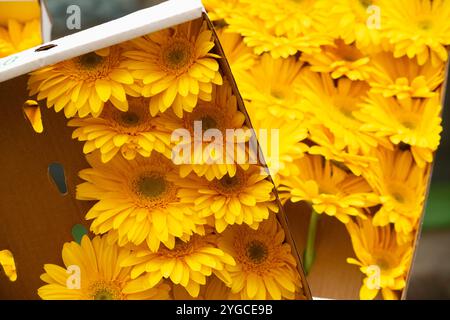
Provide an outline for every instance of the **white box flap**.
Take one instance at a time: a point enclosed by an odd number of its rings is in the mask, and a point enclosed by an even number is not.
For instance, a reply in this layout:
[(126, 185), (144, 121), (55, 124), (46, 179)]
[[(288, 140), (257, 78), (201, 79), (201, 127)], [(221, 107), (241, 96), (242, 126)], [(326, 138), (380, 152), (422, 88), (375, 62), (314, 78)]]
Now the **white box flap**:
[(202, 17), (203, 7), (201, 0), (169, 0), (155, 6), (135, 12), (126, 16), (74, 34), (58, 39), (37, 47), (0, 59), (0, 82), (5, 81), (41, 68), (97, 50), (117, 44), (188, 21)]
[(40, 16), (41, 22), (41, 31), (43, 42), (49, 42), (51, 39), (52, 26), (52, 22), (48, 11), (48, 8), (45, 1), (44, 0), (40, 0), (41, 14), (41, 18)]

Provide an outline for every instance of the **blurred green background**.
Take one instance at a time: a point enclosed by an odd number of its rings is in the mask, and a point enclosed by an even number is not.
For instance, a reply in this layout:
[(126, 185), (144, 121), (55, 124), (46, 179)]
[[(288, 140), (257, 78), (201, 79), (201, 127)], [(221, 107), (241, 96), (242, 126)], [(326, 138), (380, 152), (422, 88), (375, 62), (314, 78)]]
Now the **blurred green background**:
[(424, 224), (424, 230), (443, 229), (450, 228), (450, 154), (450, 132), (449, 128), (450, 124), (450, 112), (449, 108), (450, 90), (447, 89), (443, 115), (443, 124), (444, 130), (442, 135), (442, 139), (440, 147), (436, 155), (435, 163), (430, 190), (429, 198), (427, 203)]

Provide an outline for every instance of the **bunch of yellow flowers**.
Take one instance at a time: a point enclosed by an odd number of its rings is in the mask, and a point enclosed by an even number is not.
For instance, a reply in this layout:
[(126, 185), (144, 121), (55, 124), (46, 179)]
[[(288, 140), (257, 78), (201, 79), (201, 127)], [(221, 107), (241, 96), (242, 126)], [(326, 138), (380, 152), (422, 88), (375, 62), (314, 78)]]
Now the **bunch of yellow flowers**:
[[(47, 107), (63, 113), (69, 120), (68, 125), (74, 128), (73, 138), (83, 143), (83, 150), (90, 168), (80, 171), (79, 176), (84, 182), (78, 185), (76, 195), (78, 200), (93, 202), (86, 216), (96, 237), (84, 236), (80, 242), (65, 243), (62, 254), (65, 267), (46, 265), (42, 280), (47, 283), (37, 291), (42, 299), (180, 299), (191, 298), (218, 299), (295, 299), (303, 296), (298, 266), (281, 226), (275, 215), (278, 210), (273, 183), (260, 165), (223, 162), (222, 158), (208, 151), (209, 144), (197, 139), (196, 123), (200, 123), (203, 130), (216, 129), (223, 133), (230, 129), (245, 129), (246, 120), (230, 81), (220, 67), (213, 33), (202, 18), (52, 65), (31, 73), (28, 84), (30, 95), (46, 101)], [(199, 148), (194, 148), (184, 140), (173, 140), (175, 130), (183, 130)], [(178, 163), (172, 151), (178, 148), (189, 151), (186, 162)]]
[[(440, 143), (443, 80), (450, 42), (450, 2), (440, 0), (375, 0), (371, 1), (349, 0), (237, 0), (229, 1), (203, 0), (206, 8), (219, 29), (218, 33), (255, 128), (280, 129), (279, 168), (272, 170), (283, 201), (310, 203), (313, 217), (323, 214), (335, 217), (345, 225), (350, 235), (356, 258), (349, 258), (347, 262), (359, 266), (366, 277), (360, 291), (360, 299), (374, 299), (380, 291), (385, 299), (396, 299), (404, 287), (411, 262), (414, 242), (423, 208), (433, 155)], [(373, 287), (369, 282), (371, 265), (380, 267), (379, 287)]]

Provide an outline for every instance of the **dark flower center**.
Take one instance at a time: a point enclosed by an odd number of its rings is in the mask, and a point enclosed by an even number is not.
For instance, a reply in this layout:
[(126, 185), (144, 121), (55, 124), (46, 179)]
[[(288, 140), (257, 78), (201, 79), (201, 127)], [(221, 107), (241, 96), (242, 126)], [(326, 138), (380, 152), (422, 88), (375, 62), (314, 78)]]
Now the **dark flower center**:
[(258, 264), (262, 263), (263, 262), (267, 259), (268, 254), (268, 250), (266, 245), (260, 241), (254, 240), (247, 245), (247, 256), (253, 263)]
[(121, 114), (120, 120), (121, 124), (122, 124), (129, 127), (133, 127), (138, 125), (140, 121), (140, 119), (139, 115), (134, 112), (129, 111)]
[(114, 300), (114, 294), (108, 290), (106, 289), (101, 289), (95, 293), (94, 300)]
[(103, 61), (103, 57), (102, 57), (93, 52), (86, 54), (79, 57), (79, 64), (86, 69), (94, 69), (100, 65)]
[(192, 54), (191, 45), (189, 42), (183, 39), (176, 40), (163, 50), (163, 62), (166, 68), (172, 71), (177, 72), (182, 71), (189, 66), (191, 59)]
[(166, 191), (167, 187), (165, 179), (163, 177), (154, 175), (154, 176), (150, 175), (148, 176), (144, 176), (139, 179), (136, 184), (138, 193), (143, 196), (147, 198), (156, 198), (162, 195)]

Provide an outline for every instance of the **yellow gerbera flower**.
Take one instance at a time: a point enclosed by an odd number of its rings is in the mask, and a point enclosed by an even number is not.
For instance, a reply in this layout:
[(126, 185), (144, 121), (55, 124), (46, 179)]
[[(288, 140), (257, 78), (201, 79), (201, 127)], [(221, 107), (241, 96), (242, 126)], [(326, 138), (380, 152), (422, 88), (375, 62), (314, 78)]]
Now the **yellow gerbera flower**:
[(41, 12), (39, 1), (31, 1), (0, 1), (0, 24), (4, 24), (8, 22), (8, 20), (13, 19), (17, 20), (22, 22), (40, 18)]
[(308, 148), (308, 153), (314, 155), (321, 155), (327, 160), (331, 161), (345, 170), (349, 170), (358, 177), (369, 167), (370, 163), (376, 162), (377, 158), (367, 155), (350, 153), (345, 149), (340, 149), (335, 146), (335, 137), (328, 128), (318, 124), (319, 125), (308, 125), (309, 138), (314, 144)]
[(241, 9), (242, 5), (240, 0), (229, 0), (225, 1), (221, 0), (202, 0), (203, 4), (207, 10), (209, 18), (213, 21), (223, 20), (228, 18), (235, 11)]
[(440, 141), (440, 134), (442, 130), (440, 113), (442, 108), (439, 95), (424, 100), (418, 99), (412, 99), (398, 100), (394, 98), (386, 98), (379, 94), (374, 94), (370, 93), (368, 98), (359, 112), (355, 113), (356, 118), (364, 122), (361, 130), (372, 133), (379, 137), (388, 137), (392, 143), (396, 145), (403, 143), (411, 146), (414, 158), (420, 167), (424, 167), (427, 163), (431, 163), (433, 159), (433, 152), (438, 148)]
[(154, 118), (150, 116), (148, 108), (148, 99), (128, 97), (129, 107), (128, 111), (124, 112), (116, 109), (108, 102), (100, 117), (96, 118), (92, 117), (72, 119), (68, 124), (71, 127), (76, 127), (73, 133), (72, 137), (81, 141), (85, 141), (83, 152), (86, 154), (90, 153), (97, 149), (101, 152), (102, 161), (106, 163), (118, 154), (119, 150), (127, 160), (132, 160), (139, 154), (145, 157), (149, 157), (154, 150), (171, 158), (170, 143), (171, 132), (155, 128)]
[(382, 32), (384, 37), (386, 37), (393, 48), (395, 57), (407, 56), (411, 58), (417, 57), (418, 64), (423, 66), (429, 59), (435, 67), (448, 60), (448, 55), (446, 46), (450, 45), (450, 2), (443, 0), (400, 0), (395, 2), (387, 0), (379, 0), (382, 7)]
[(379, 6), (379, 0), (345, 0), (323, 1), (317, 2), (317, 9), (327, 13), (327, 20), (329, 24), (327, 31), (336, 38), (342, 38), (346, 44), (350, 44), (356, 42), (356, 46), (366, 52), (374, 52), (380, 50), (381, 38), (379, 29), (382, 22), (380, 12), (385, 8)]
[(305, 141), (308, 137), (308, 132), (309, 126), (302, 120), (292, 120), (287, 117), (268, 117), (267, 114), (264, 118), (262, 112), (258, 114), (253, 102), (245, 104), (251, 117), (253, 128), (258, 139), (259, 144), (263, 153), (264, 159), (270, 173), (278, 186), (279, 181), (279, 176), (288, 176), (297, 174), (298, 170), (294, 163), (294, 160), (303, 157), (309, 148)]
[(381, 290), (384, 299), (388, 300), (399, 299), (397, 292), (405, 288), (406, 282), (406, 278), (410, 265), (413, 251), (413, 247), (411, 243), (400, 245), (396, 239), (397, 235), (391, 226), (379, 227), (373, 226), (370, 218), (366, 220), (358, 219), (356, 223), (352, 221), (345, 225), (351, 237), (352, 245), (357, 259), (351, 258), (346, 259), (348, 263), (359, 266), (361, 271), (365, 276), (360, 292), (360, 299), (371, 300), (375, 298)]
[(232, 257), (217, 246), (217, 237), (211, 233), (205, 236), (193, 235), (189, 241), (185, 242), (178, 239), (173, 249), (169, 249), (161, 247), (158, 252), (153, 252), (147, 248), (138, 248), (127, 258), (122, 261), (122, 266), (132, 267), (131, 276), (134, 280), (126, 285), (124, 291), (130, 293), (136, 293), (152, 288), (164, 279), (170, 279), (173, 283), (183, 286), (192, 297), (197, 297), (200, 292), (200, 286), (206, 284), (206, 279), (214, 273), (217, 276), (223, 281), (227, 283), (231, 282), (230, 276), (226, 270), (228, 266), (234, 266), (236, 263)]
[(194, 231), (203, 232), (199, 225), (203, 225), (206, 222), (198, 218), (187, 205), (183, 204), (177, 196), (180, 179), (174, 165), (166, 158), (158, 154), (154, 154), (149, 158), (136, 157), (133, 161), (129, 161), (119, 156), (106, 164), (101, 163), (98, 154), (88, 155), (87, 159), (92, 168), (81, 171), (79, 175), (86, 182), (77, 186), (77, 199), (81, 200), (98, 201), (86, 215), (86, 220), (93, 220), (91, 230), (97, 234), (102, 234), (111, 231), (121, 246), (131, 242), (138, 245), (146, 241), (151, 250), (157, 251), (161, 242), (171, 249), (175, 247), (175, 238), (191, 235)]
[(28, 22), (22, 23), (12, 19), (10, 19), (5, 27), (0, 26), (0, 58), (8, 56), (14, 53), (22, 51), (36, 46), (42, 43), (41, 33), (40, 28), (40, 23), (39, 19), (32, 20)]
[(246, 71), (252, 68), (256, 64), (257, 56), (253, 52), (251, 48), (247, 47), (243, 41), (243, 38), (239, 34), (235, 33), (228, 32), (228, 28), (224, 27), (216, 32), (219, 38), (227, 60), (230, 65), (233, 75), (240, 86), (242, 74)]
[(304, 64), (293, 57), (286, 59), (273, 59), (270, 55), (266, 54), (261, 57), (260, 62), (239, 79), (239, 89), (244, 99), (252, 101), (252, 117), (259, 119), (267, 118), (267, 113), (276, 117), (286, 117), (292, 120), (297, 119), (303, 119), (303, 112), (301, 108), (302, 101), (298, 92), (293, 89), (294, 85), (300, 81), (300, 76), (302, 68)]
[(105, 103), (109, 101), (118, 109), (122, 111), (128, 111), (128, 105), (126, 93), (136, 96), (139, 89), (134, 85), (134, 78), (124, 65), (125, 58), (118, 45), (93, 52), (43, 68), (31, 73), (28, 83), (30, 95), (37, 95), (38, 100), (47, 99), (48, 108), (54, 107), (56, 112), (63, 110), (67, 118), (71, 118), (77, 114), (81, 117), (85, 117), (91, 113), (95, 118), (101, 114)]
[(9, 280), (13, 282), (17, 280), (17, 272), (13, 255), (9, 250), (3, 250), (1, 251), (0, 252), (0, 264)]
[(206, 284), (200, 287), (200, 292), (198, 297), (194, 298), (189, 294), (183, 286), (179, 285), (173, 285), (172, 292), (174, 300), (236, 300), (239, 298), (237, 295), (233, 295), (230, 288), (226, 286), (224, 282), (214, 275), (210, 275), (206, 280)]
[(124, 54), (131, 59), (127, 64), (133, 70), (133, 76), (143, 81), (142, 96), (147, 97), (152, 97), (149, 104), (151, 116), (155, 116), (158, 112), (164, 112), (171, 107), (175, 114), (181, 118), (184, 111), (191, 112), (196, 107), (198, 99), (206, 101), (211, 101), (212, 84), (222, 85), (222, 77), (219, 71), (219, 65), (215, 58), (221, 58), (210, 52), (214, 47), (211, 31), (207, 29), (207, 25), (201, 19), (186, 23), (151, 34), (131, 41), (130, 43), (133, 48)]
[(371, 64), (375, 67), (371, 71), (370, 83), (372, 92), (381, 94), (385, 97), (397, 97), (398, 99), (415, 98), (430, 98), (437, 94), (435, 91), (444, 81), (444, 65), (440, 64), (439, 66), (435, 67), (429, 62), (419, 67), (416, 59), (409, 59), (408, 57), (394, 58), (392, 53), (382, 52), (372, 57)]
[(415, 229), (422, 214), (427, 184), (427, 178), (428, 170), (419, 168), (414, 162), (411, 152), (398, 150), (392, 151), (380, 149), (376, 154), (378, 162), (373, 164), (370, 169), (365, 174), (368, 181), (376, 192), (380, 195), (380, 199), (382, 206), (375, 215), (373, 220), (374, 226), (385, 226), (392, 222), (395, 226), (395, 230), (399, 233), (403, 233), (402, 238), (408, 238)]
[(302, 74), (302, 80), (295, 90), (303, 97), (303, 108), (312, 118), (310, 120), (312, 124), (319, 124), (328, 128), (334, 134), (334, 143), (337, 148), (341, 150), (345, 148), (352, 154), (368, 154), (372, 148), (377, 147), (379, 143), (385, 143), (380, 139), (360, 129), (364, 124), (364, 122), (355, 118), (354, 114), (361, 108), (360, 105), (364, 100), (369, 89), (368, 85), (364, 82), (359, 81), (355, 82), (345, 78), (341, 78), (335, 83), (329, 74), (317, 74), (306, 69)]
[(241, 0), (245, 5), (234, 11), (226, 21), (229, 25), (229, 31), (241, 34), (244, 38), (244, 42), (250, 47), (253, 48), (255, 53), (259, 55), (265, 52), (270, 52), (273, 58), (286, 58), (297, 53), (298, 51), (311, 53), (320, 51), (320, 46), (331, 43), (331, 38), (321, 31), (314, 18), (321, 15), (321, 11), (315, 10), (314, 1), (309, 0), (300, 2), (295, 0), (265, 0), (259, 1), (245, 0)]
[(337, 79), (344, 76), (348, 77), (351, 80), (367, 80), (371, 69), (369, 56), (365, 55), (353, 45), (348, 45), (342, 40), (338, 38), (333, 45), (323, 46), (321, 53), (307, 54), (302, 54), (300, 60), (307, 62), (311, 65), (311, 70), (315, 72), (326, 73), (330, 73), (333, 79)]
[(354, 175), (345, 171), (331, 162), (325, 160), (319, 156), (308, 155), (300, 159), (295, 162), (298, 167), (299, 175), (281, 178), (280, 196), (284, 199), (289, 199), (293, 202), (305, 201), (311, 204), (314, 211), (320, 214), (324, 213), (330, 216), (334, 216), (342, 222), (347, 224), (350, 220), (350, 216), (356, 216), (365, 217), (363, 208), (375, 206), (379, 203), (378, 197), (374, 194), (372, 189), (365, 179)]
[(170, 286), (161, 282), (153, 287), (139, 293), (131, 294), (126, 293), (124, 289), (131, 281), (130, 274), (131, 268), (122, 267), (119, 262), (129, 254), (129, 250), (117, 246), (109, 243), (107, 237), (96, 237), (91, 240), (85, 235), (79, 244), (75, 242), (66, 243), (63, 248), (62, 255), (65, 267), (61, 267), (57, 265), (47, 264), (44, 267), (46, 273), (40, 277), (47, 284), (38, 289), (38, 293), (41, 298), (47, 300), (160, 300), (169, 298)]
[[(212, 98), (211, 102), (200, 101), (192, 113), (185, 113), (182, 120), (170, 112), (162, 114), (160, 118), (156, 120), (157, 128), (167, 129), (174, 133), (172, 153), (172, 160), (179, 165), (181, 177), (185, 177), (193, 172), (210, 180), (219, 179), (228, 174), (232, 177), (236, 174), (237, 167), (248, 168), (248, 150), (246, 143), (250, 138), (245, 126), (245, 115), (238, 110), (237, 100), (230, 86), (226, 80), (223, 85), (213, 87)], [(218, 140), (206, 137), (209, 129), (215, 130), (222, 135)], [(242, 131), (236, 131), (233, 141), (227, 139), (227, 129), (242, 129)]]
[(254, 299), (259, 300), (271, 299), (275, 300), (286, 299), (295, 299), (296, 295), (301, 289), (300, 277), (297, 270), (295, 258), (292, 256), (289, 244), (285, 243), (285, 235), (281, 227), (274, 217), (261, 224), (257, 231), (245, 226), (234, 226), (227, 229), (219, 239), (219, 248), (233, 256), (236, 261), (236, 266), (228, 265), (224, 267), (231, 274), (231, 293), (239, 295), (242, 300)]
[(237, 225), (246, 224), (250, 226), (254, 229), (258, 228), (259, 223), (268, 218), (270, 211), (277, 212), (278, 206), (274, 203), (275, 197), (272, 192), (274, 187), (270, 181), (266, 180), (267, 176), (261, 167), (257, 166), (251, 166), (248, 170), (238, 169), (233, 177), (226, 175), (222, 178), (218, 180), (209, 181), (195, 176), (190, 176), (182, 181), (183, 188), (179, 190), (178, 195), (182, 202), (194, 206), (196, 211), (200, 213), (201, 217), (211, 217), (211, 225), (216, 227), (217, 232), (221, 233), (230, 225), (239, 224)]
[(259, 1), (247, 0), (240, 0), (241, 3), (249, 5), (245, 8), (247, 13), (257, 15), (265, 22), (266, 28), (273, 28), (275, 34), (278, 35), (291, 34), (289, 33), (298, 34), (305, 33), (311, 30), (312, 27), (316, 27), (317, 19), (321, 12), (317, 11), (315, 6), (316, 0), (305, 0), (301, 1), (293, 0), (263, 0)]

